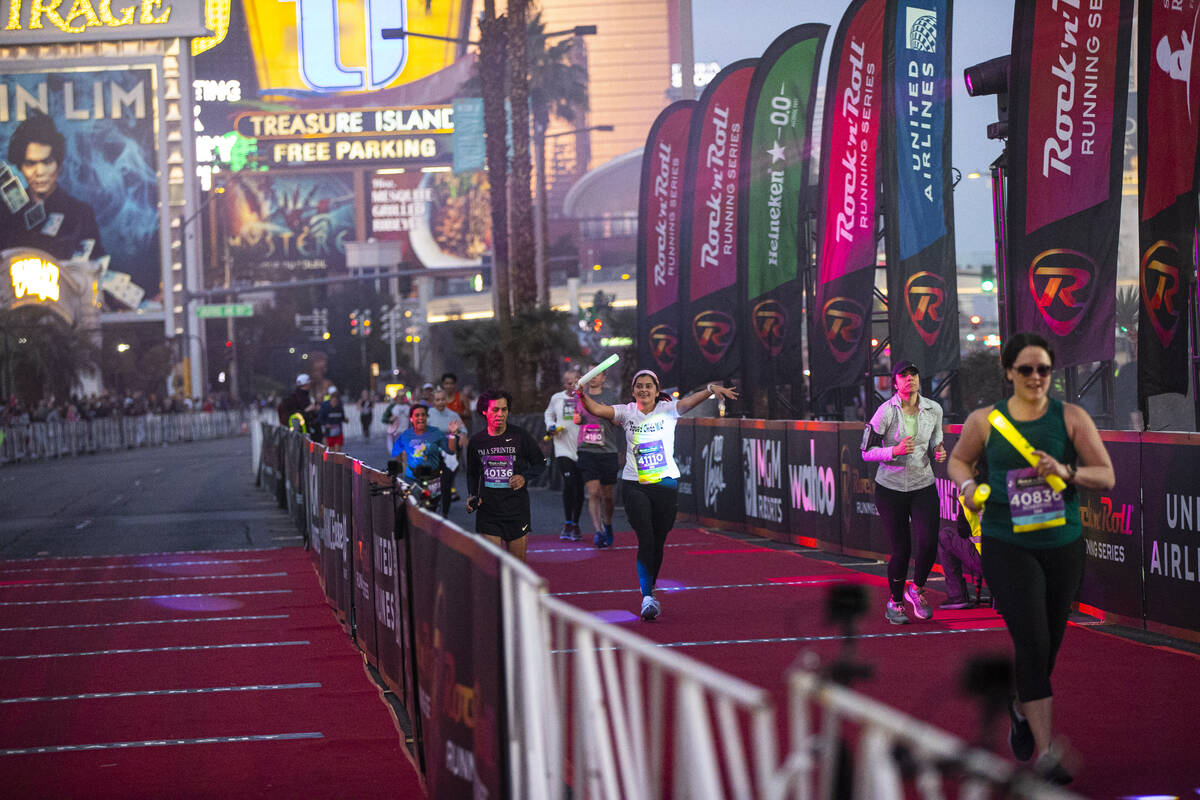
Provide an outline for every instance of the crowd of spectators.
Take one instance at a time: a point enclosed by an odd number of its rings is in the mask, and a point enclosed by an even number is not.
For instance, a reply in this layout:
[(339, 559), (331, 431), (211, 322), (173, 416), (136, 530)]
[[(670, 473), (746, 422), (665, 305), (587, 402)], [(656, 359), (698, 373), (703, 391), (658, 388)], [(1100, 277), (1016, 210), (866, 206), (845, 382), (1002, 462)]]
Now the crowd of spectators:
[(129, 393), (105, 393), (86, 396), (73, 396), (63, 399), (52, 397), (29, 403), (15, 396), (4, 399), (0, 407), (0, 426), (13, 426), (39, 422), (87, 420), (113, 417), (154, 415), (194, 412), (209, 412), (229, 410), (239, 407), (237, 403), (231, 402), (227, 395), (212, 395), (205, 398), (188, 398), (182, 392), (171, 395), (161, 395), (136, 391)]

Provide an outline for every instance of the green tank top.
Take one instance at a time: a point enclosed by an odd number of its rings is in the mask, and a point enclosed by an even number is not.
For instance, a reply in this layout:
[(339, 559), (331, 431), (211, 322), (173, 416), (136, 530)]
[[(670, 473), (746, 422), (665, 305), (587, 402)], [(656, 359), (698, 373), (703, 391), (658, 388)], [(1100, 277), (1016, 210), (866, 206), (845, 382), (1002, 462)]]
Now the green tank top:
[[(1009, 471), (1028, 467), (1029, 463), (990, 425), (985, 451), (991, 494), (985, 506), (981, 526), (983, 535), (1029, 548), (1049, 548), (1062, 546), (1078, 539), (1082, 534), (1077, 487), (1070, 483), (1063, 494), (1066, 524), (1058, 527), (1022, 532), (1014, 532), (1010, 513), (1007, 480)], [(1007, 400), (995, 406), (1036, 449), (1044, 451), (1065, 465), (1077, 463), (1077, 454), (1066, 428), (1062, 401), (1051, 398), (1047, 410), (1040, 418), (1030, 421), (1017, 421), (1008, 413)]]

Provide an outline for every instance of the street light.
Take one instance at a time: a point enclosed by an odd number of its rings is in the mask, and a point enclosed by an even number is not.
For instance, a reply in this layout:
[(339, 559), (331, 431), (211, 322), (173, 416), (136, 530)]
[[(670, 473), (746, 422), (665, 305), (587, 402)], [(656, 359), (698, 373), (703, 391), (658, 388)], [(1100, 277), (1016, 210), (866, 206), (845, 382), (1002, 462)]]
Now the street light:
[[(414, 32), (401, 28), (387, 28), (381, 30), (381, 38), (385, 40), (403, 39), (409, 36), (436, 40), (459, 44), (466, 46), (477, 46), (481, 43), (465, 37), (447, 37), (431, 34)], [(540, 34), (542, 38), (550, 38), (560, 36), (580, 36), (595, 35), (597, 31), (597, 25), (580, 25), (564, 30)]]
[(603, 132), (611, 132), (616, 129), (610, 124), (600, 124), (577, 129), (546, 134), (543, 130), (536, 130), (534, 139), (537, 161), (537, 194), (534, 224), (535, 246), (535, 271), (539, 303), (549, 306), (549, 279), (546, 260), (545, 231), (548, 223), (545, 139), (594, 131)]

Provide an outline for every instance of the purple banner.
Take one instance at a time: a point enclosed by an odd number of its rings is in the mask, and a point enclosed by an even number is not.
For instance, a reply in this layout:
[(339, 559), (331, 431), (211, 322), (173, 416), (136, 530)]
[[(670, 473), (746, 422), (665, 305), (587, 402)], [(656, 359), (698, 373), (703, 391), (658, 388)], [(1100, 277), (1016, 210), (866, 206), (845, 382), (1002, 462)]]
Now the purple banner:
[(1009, 153), (1012, 170), (1008, 191), (1008, 273), (1003, 283), (1012, 316), (1010, 329), (1043, 334), (1056, 350), (1056, 367), (1113, 358), (1115, 347), (1115, 289), (1124, 130), (1116, 121), (1125, 119), (1133, 0), (1102, 4), (1102, 8), (1082, 8), (1053, 0), (1033, 0), (1015, 5), (1010, 82), (1010, 126)]
[(882, 64), (885, 0), (855, 0), (844, 14), (832, 46), (824, 113), (818, 217), (819, 241), (815, 308), (810, 310), (810, 386), (814, 401), (829, 389), (855, 384), (865, 372), (876, 259), (876, 230), (877, 148), (882, 116)]
[(1200, 435), (1145, 433), (1142, 437), (1141, 471), (1143, 536), (1141, 543), (1147, 619), (1149, 623), (1200, 632), (1200, 491), (1195, 477), (1200, 473)]
[(683, 362), (680, 377), (680, 388), (686, 391), (713, 379), (725, 380), (740, 375), (740, 303), (737, 296), (739, 221), (739, 171), (747, 96), (756, 60), (741, 60), (723, 69), (706, 88), (692, 117), (684, 198), (691, 198), (685, 237), (690, 244), (683, 292), (689, 302), (683, 319), (690, 329), (684, 334)]
[(1186, 333), (1189, 313), (1189, 277), (1193, 271), (1193, 239), (1197, 221), (1195, 165), (1200, 109), (1200, 59), (1194, 58), (1192, 45), (1200, 22), (1200, 1), (1181, 0), (1170, 4), (1144, 2), (1139, 6), (1138, 77), (1138, 156), (1140, 215), (1140, 303), (1138, 333), (1138, 396), (1144, 410), (1146, 397), (1167, 392), (1187, 393), (1189, 351)]
[(665, 108), (651, 128), (644, 151), (639, 206), (639, 227), (637, 259), (639, 280), (638, 325), (638, 364), (653, 364), (663, 387), (677, 386), (681, 350), (680, 337), (682, 315), (680, 284), (683, 265), (687, 263), (687, 244), (683, 237), (686, 204), (683, 199), (684, 169), (695, 101), (679, 101)]

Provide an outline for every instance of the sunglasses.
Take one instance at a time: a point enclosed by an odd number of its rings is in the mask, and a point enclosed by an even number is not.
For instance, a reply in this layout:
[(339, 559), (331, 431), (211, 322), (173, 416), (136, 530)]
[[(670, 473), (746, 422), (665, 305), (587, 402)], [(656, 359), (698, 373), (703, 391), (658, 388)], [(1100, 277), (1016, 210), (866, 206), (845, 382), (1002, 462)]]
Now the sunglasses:
[(1039, 377), (1046, 377), (1050, 375), (1053, 368), (1051, 365), (1041, 364), (1036, 365), (1022, 364), (1013, 368), (1023, 377), (1030, 377), (1036, 371)]

